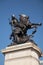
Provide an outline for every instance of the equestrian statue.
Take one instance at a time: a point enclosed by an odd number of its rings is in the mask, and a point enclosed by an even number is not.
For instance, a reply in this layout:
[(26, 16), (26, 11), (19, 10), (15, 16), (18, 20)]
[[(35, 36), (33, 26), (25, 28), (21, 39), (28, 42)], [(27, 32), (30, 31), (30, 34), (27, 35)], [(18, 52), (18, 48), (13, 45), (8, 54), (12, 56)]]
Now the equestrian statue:
[[(31, 23), (29, 19), (29, 16), (25, 15), (26, 14), (23, 14), (19, 15), (19, 20), (14, 16), (16, 15), (12, 15), (11, 17), (11, 21), (9, 23), (11, 26), (12, 32), (10, 36), (10, 39), (12, 39), (12, 44), (20, 44), (30, 41), (33, 36), (34, 38), (34, 35), (37, 31), (38, 26), (41, 26), (43, 24), (41, 23)], [(29, 35), (27, 33), (28, 30), (30, 30), (33, 29), (32, 33)]]

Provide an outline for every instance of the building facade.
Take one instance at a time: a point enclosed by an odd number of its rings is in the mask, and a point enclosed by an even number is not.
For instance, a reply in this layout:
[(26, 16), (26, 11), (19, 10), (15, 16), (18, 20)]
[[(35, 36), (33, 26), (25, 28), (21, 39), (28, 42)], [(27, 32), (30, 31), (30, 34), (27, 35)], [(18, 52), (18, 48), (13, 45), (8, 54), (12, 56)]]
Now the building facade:
[(43, 65), (43, 61), (40, 61), (40, 65)]

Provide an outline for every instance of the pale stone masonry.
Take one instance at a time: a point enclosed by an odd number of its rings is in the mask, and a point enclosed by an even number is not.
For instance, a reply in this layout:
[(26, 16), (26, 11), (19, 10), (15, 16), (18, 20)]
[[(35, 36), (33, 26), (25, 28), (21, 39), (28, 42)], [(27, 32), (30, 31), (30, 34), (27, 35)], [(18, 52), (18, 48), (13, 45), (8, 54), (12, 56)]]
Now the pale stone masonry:
[(43, 65), (43, 60), (41, 60), (40, 63), (40, 65)]
[(35, 43), (29, 42), (27, 42), (27, 43), (16, 45), (11, 46), (7, 47), (6, 48), (2, 50), (2, 52), (5, 56), (5, 61), (4, 65), (40, 65), (40, 62), (39, 57), (41, 57), (42, 53), (40, 49), (38, 48), (39, 47), (34, 44)]

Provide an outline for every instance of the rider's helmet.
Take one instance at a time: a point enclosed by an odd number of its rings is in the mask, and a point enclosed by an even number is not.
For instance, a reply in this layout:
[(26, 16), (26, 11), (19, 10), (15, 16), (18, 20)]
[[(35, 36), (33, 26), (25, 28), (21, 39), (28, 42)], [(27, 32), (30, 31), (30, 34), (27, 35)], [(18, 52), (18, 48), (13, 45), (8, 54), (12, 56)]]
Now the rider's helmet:
[(25, 15), (26, 14), (21, 14), (20, 17), (21, 19), (21, 17), (29, 19), (29, 16)]
[(24, 14), (21, 14), (20, 17), (20, 21), (25, 24), (28, 20), (29, 18), (30, 17)]

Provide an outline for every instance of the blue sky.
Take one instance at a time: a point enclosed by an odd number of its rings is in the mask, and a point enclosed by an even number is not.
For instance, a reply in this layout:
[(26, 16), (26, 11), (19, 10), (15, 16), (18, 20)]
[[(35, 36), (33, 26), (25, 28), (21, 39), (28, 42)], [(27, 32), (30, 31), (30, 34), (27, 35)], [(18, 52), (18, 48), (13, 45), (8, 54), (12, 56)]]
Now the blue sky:
[[(19, 14), (25, 14), (29, 16), (30, 17), (30, 21), (36, 23), (42, 22), (43, 23), (43, 0), (0, 0), (0, 50), (4, 48), (12, 42), (10, 41), (9, 37), (11, 33), (11, 28), (9, 24), (9, 20), (12, 14), (16, 14), (15, 15), (19, 20)], [(38, 28), (37, 33), (36, 32), (34, 39), (33, 37), (34, 40), (38, 45), (41, 49), (43, 52), (43, 25), (42, 26)], [(0, 53), (0, 65), (4, 65), (4, 57), (2, 53)], [(29, 35), (29, 30), (28, 33)], [(42, 57), (42, 59), (43, 59), (43, 58)]]

